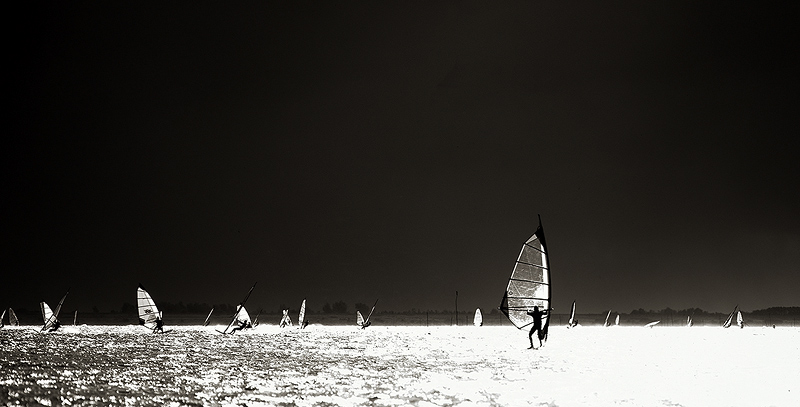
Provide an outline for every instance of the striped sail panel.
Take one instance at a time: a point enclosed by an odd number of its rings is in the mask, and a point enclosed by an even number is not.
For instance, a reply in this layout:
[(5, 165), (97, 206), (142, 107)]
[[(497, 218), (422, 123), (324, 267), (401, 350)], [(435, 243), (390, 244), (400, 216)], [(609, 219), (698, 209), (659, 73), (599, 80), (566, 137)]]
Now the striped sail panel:
[[(533, 324), (532, 319), (526, 312), (533, 310), (534, 306), (538, 306), (541, 311), (549, 310), (551, 306), (550, 273), (546, 245), (544, 241), (544, 233), (541, 224), (534, 234), (523, 245), (509, 280), (506, 292), (500, 309), (517, 328), (522, 329)], [(542, 331), (546, 335), (549, 324), (549, 313), (542, 315)]]
[(138, 308), (139, 324), (144, 326), (149, 329), (153, 330), (156, 329), (157, 323), (156, 321), (161, 318), (161, 314), (149, 293), (140, 285), (137, 290), (137, 302)]
[(42, 313), (44, 323), (43, 330), (52, 328), (57, 321), (53, 312), (49, 306), (44, 302), (40, 302), (40, 306)]

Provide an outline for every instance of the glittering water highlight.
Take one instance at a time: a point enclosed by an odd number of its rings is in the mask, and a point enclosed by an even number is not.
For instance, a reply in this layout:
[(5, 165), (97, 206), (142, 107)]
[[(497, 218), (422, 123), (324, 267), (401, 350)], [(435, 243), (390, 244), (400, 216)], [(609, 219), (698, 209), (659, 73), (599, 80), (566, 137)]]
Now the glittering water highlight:
[(510, 327), (371, 327), (367, 329), (313, 325), (304, 330), (263, 326), (242, 334), (220, 335), (211, 327), (182, 326), (164, 335), (150, 334), (138, 326), (85, 326), (64, 328), (62, 332), (43, 334), (29, 328), (0, 329), (2, 371), (0, 375), (0, 401), (6, 405), (193, 405), (398, 406), (543, 405), (704, 406), (799, 405), (800, 328), (727, 330), (719, 328), (552, 328), (550, 340), (541, 350), (527, 350), (527, 334)]

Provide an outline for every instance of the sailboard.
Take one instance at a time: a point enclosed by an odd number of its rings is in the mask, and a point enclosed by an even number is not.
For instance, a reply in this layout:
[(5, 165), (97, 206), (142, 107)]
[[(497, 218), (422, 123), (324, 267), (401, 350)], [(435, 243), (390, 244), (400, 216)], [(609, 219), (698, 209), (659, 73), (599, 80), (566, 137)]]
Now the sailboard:
[(306, 306), (306, 299), (304, 298), (301, 304), (301, 305), (298, 317), (298, 324), (300, 328), (300, 329), (304, 329), (308, 324), (309, 323), (305, 320)]
[(203, 324), (203, 326), (208, 326), (210, 319), (211, 316), (214, 310), (214, 307), (212, 307), (212, 308), (208, 314)]
[(620, 315), (618, 313), (615, 320), (615, 326), (619, 326), (620, 319)]
[(140, 325), (142, 325), (155, 333), (155, 332), (159, 331), (163, 332), (163, 319), (162, 312), (158, 310), (156, 305), (152, 298), (142, 285), (143, 284), (139, 284), (137, 291), (138, 319)]
[(364, 329), (372, 324), (370, 320), (371, 316), (373, 313), (377, 304), (378, 300), (376, 298), (376, 301), (373, 306), (369, 314), (366, 319), (364, 318), (360, 312), (361, 311), (357, 311), (357, 325)]
[(659, 321), (650, 322), (643, 327), (646, 327), (651, 328), (660, 323), (660, 319)]
[(244, 307), (245, 304), (251, 294), (257, 283), (256, 281), (250, 289), (242, 302), (238, 305), (236, 310), (231, 321), (224, 331), (217, 331), (224, 334), (231, 334), (237, 331), (242, 329), (251, 328), (252, 326), (249, 315)]
[(606, 317), (603, 325), (604, 327), (608, 327), (609, 325), (608, 320), (610, 316), (611, 310), (609, 310)]
[(12, 326), (20, 326), (19, 321), (13, 309), (9, 308), (9, 325)]
[(551, 279), (548, 253), (543, 228), (539, 217), (539, 225), (535, 232), (523, 245), (508, 282), (507, 288), (499, 308), (513, 324), (520, 330), (533, 324), (532, 319), (527, 313), (537, 305), (542, 312), (541, 321), (540, 339), (546, 340), (549, 328), (551, 304)]
[(733, 319), (736, 314), (738, 310), (738, 304), (737, 304), (732, 312), (731, 312), (722, 326), (724, 328), (728, 328), (731, 326)]
[(575, 319), (576, 311), (576, 301), (573, 301), (571, 308), (570, 315), (567, 326), (567, 328), (571, 328), (576, 326), (577, 324), (577, 320)]
[(741, 312), (741, 310), (737, 311), (737, 325), (741, 328), (745, 327), (744, 326), (744, 323), (743, 316)]
[(483, 321), (482, 314), (480, 310), (480, 308), (477, 308), (474, 315), (473, 324), (476, 326), (481, 326), (483, 325)]
[(293, 325), (291, 320), (288, 314), (289, 310), (290, 309), (285, 309), (282, 311), (283, 313), (281, 320), (279, 324), (279, 327), (283, 328), (284, 327), (291, 326)]
[(67, 293), (63, 296), (56, 307), (55, 311), (52, 311), (48, 305), (44, 301), (40, 302), (40, 305), (42, 312), (44, 324), (41, 330), (42, 331), (48, 330), (53, 331), (57, 330), (61, 325), (57, 318), (59, 314), (64, 301), (69, 292), (69, 288)]

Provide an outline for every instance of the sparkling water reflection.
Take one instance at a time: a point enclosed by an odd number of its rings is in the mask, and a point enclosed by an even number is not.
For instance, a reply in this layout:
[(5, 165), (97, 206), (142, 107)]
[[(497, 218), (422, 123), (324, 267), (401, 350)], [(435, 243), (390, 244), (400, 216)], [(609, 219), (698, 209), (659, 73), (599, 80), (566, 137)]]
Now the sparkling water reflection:
[[(715, 329), (553, 329), (550, 343), (540, 351), (526, 350), (526, 334), (510, 327), (372, 327), (364, 331), (353, 327), (312, 326), (305, 330), (262, 327), (241, 334), (222, 336), (209, 327), (175, 327), (165, 335), (153, 335), (136, 326), (86, 326), (65, 328), (62, 332), (42, 334), (30, 329), (0, 329), (2, 372), (0, 376), (0, 401), (7, 405), (251, 405), (341, 406), (449, 405), (706, 405), (713, 400), (728, 405), (794, 405), (800, 395), (797, 383), (788, 377), (800, 363), (800, 331), (755, 329), (743, 332)], [(767, 383), (761, 388), (751, 380), (736, 379), (743, 370), (756, 371)], [(738, 382), (751, 391), (729, 397), (714, 387), (730, 387)], [(755, 344), (759, 354), (734, 358), (728, 352)]]

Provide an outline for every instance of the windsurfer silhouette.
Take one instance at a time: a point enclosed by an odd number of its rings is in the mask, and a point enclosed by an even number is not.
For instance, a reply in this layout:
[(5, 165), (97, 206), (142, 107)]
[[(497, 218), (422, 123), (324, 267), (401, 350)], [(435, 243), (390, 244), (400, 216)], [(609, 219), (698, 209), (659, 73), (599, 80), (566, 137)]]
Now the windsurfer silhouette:
[(162, 318), (157, 318), (155, 321), (156, 326), (155, 327), (153, 332), (155, 333), (158, 332), (163, 333), (163, 322)]
[(527, 314), (532, 316), (533, 320), (533, 324), (531, 329), (529, 333), (530, 347), (529, 349), (535, 349), (534, 347), (532, 338), (535, 332), (538, 331), (539, 347), (543, 346), (542, 345), (542, 339), (544, 338), (544, 334), (542, 330), (541, 322), (542, 316), (547, 314), (548, 310), (539, 311), (538, 306), (534, 306), (533, 311), (528, 311)]
[(49, 330), (49, 332), (53, 332), (59, 329), (61, 325), (59, 321), (57, 319), (53, 324), (53, 325)]

